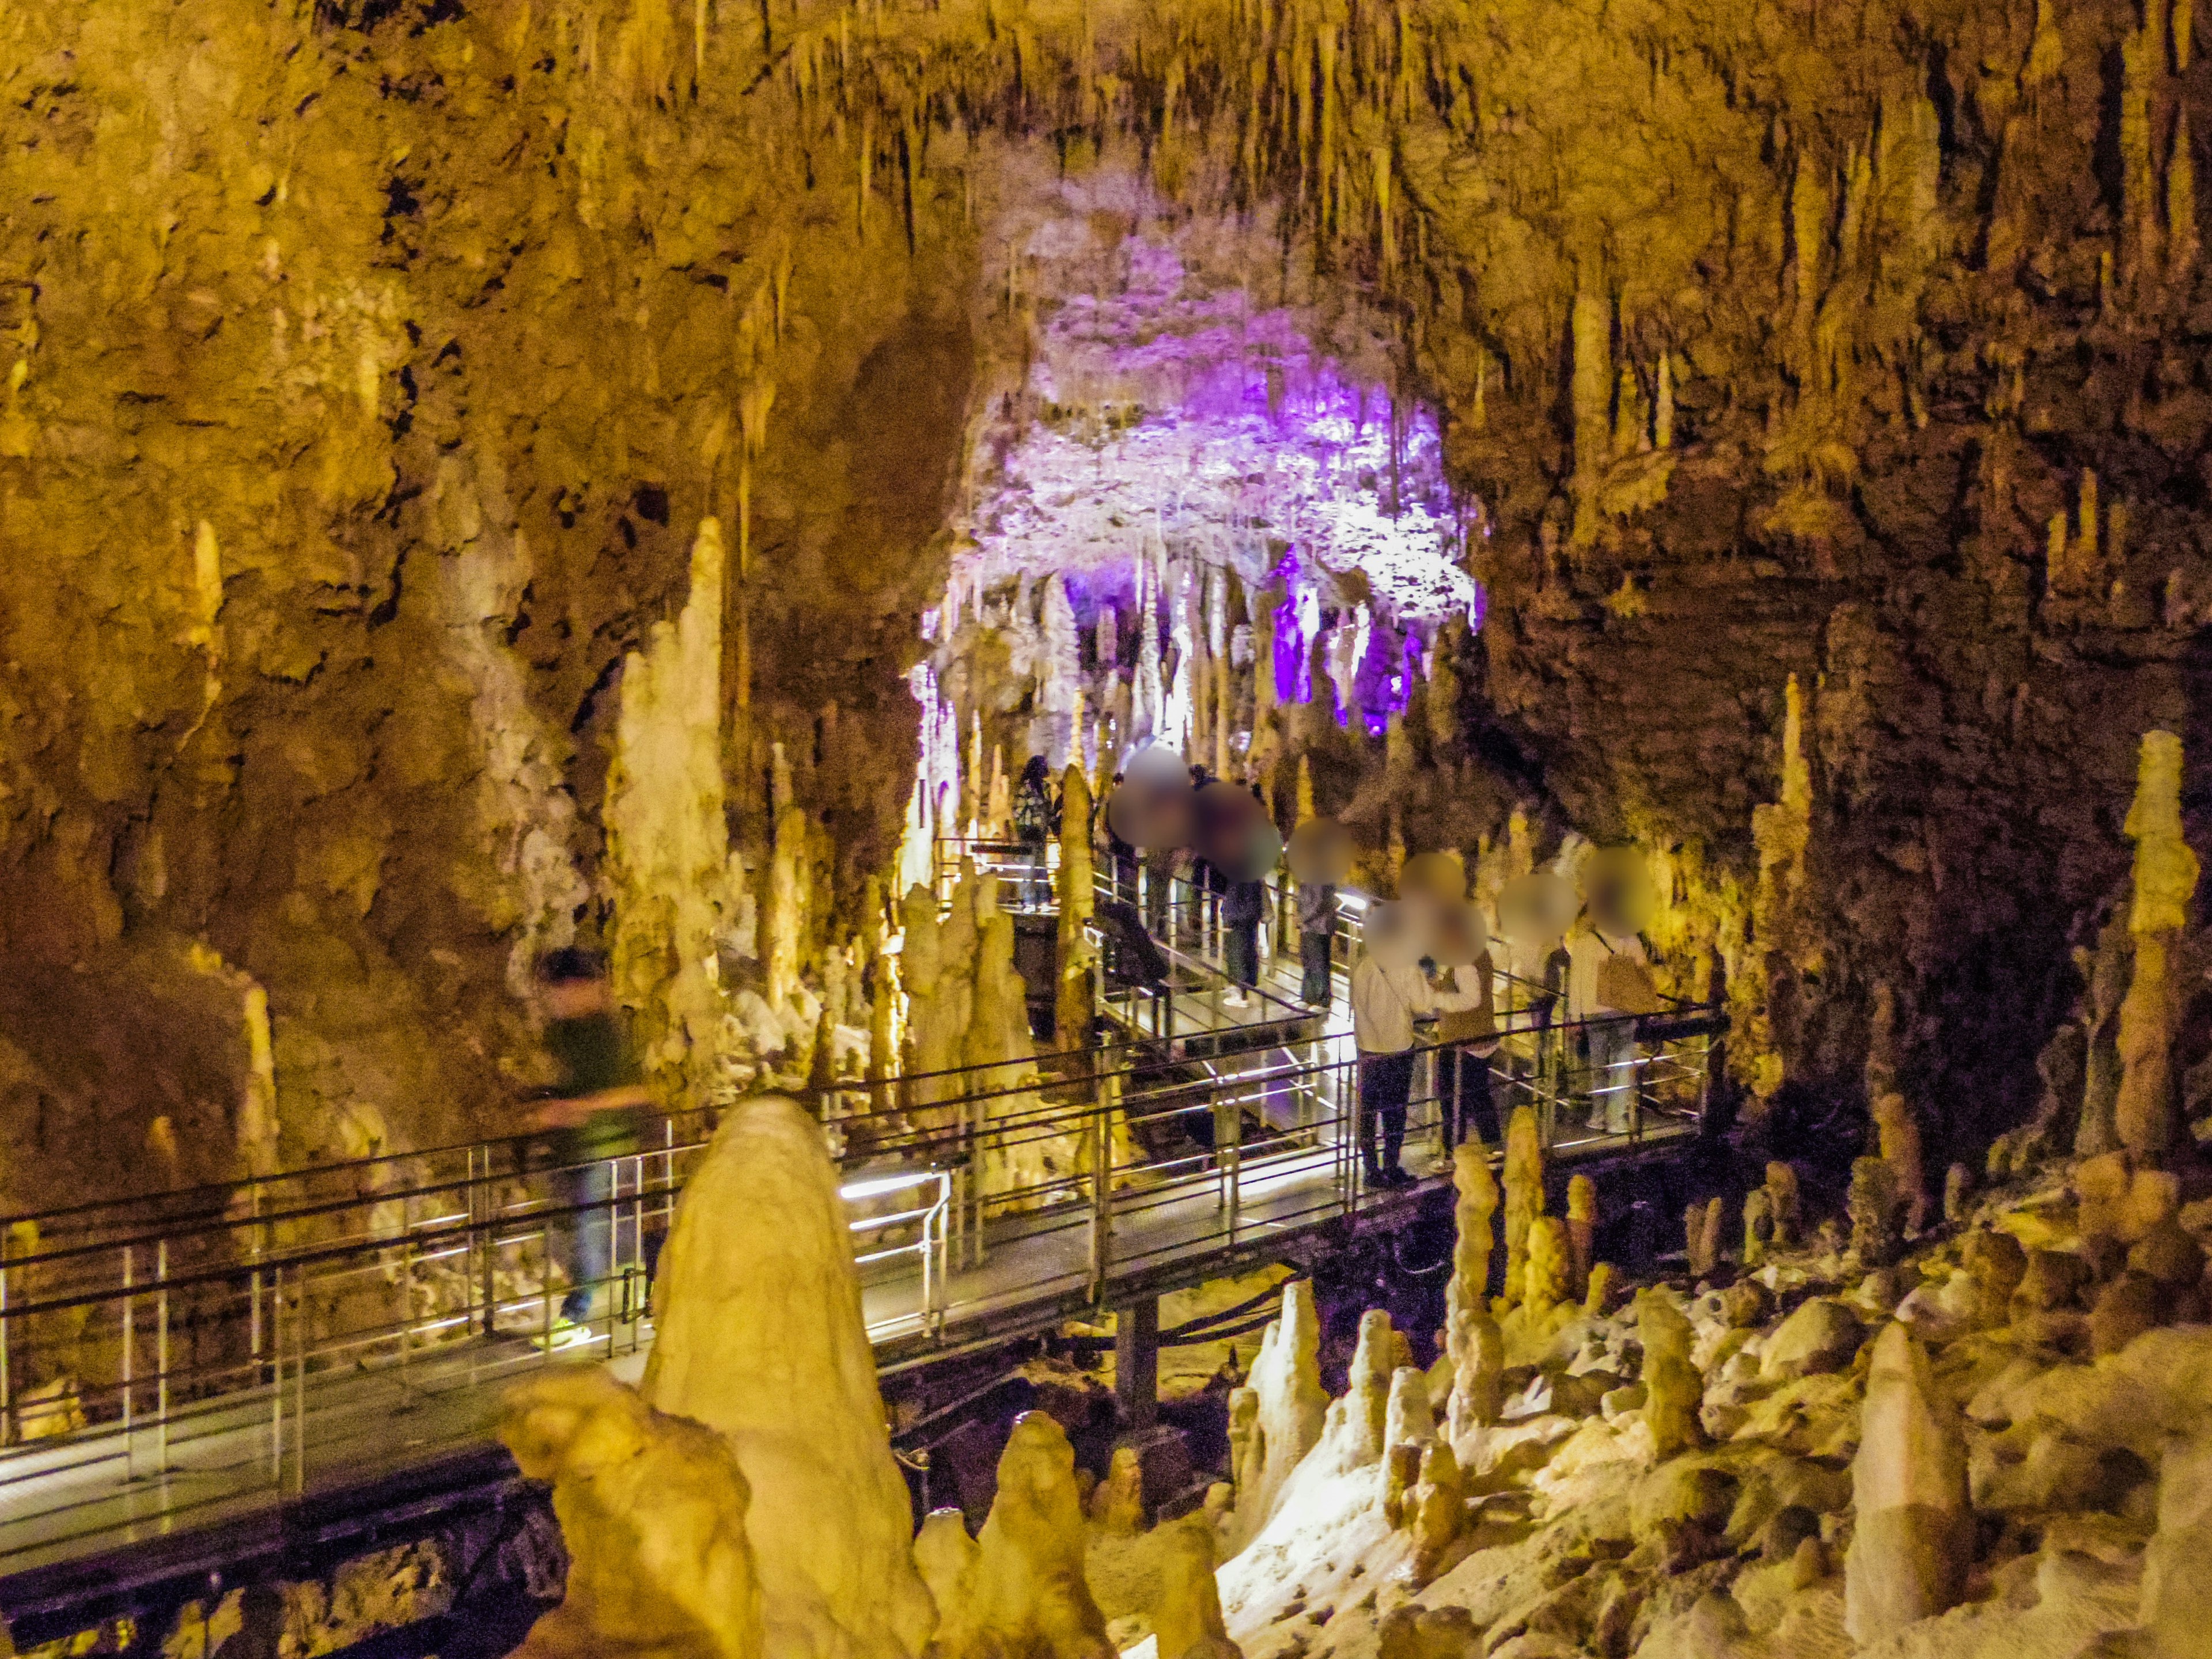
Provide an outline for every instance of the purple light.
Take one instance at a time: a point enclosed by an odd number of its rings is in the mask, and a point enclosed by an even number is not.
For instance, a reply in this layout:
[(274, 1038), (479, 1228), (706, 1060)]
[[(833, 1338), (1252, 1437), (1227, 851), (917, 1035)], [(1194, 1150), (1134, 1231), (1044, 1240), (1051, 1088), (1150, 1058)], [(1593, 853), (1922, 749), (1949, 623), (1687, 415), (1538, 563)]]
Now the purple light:
[(1276, 607), (1274, 662), (1278, 702), (1304, 705), (1312, 696), (1310, 641), (1305, 635), (1302, 615), (1301, 594), (1294, 590)]

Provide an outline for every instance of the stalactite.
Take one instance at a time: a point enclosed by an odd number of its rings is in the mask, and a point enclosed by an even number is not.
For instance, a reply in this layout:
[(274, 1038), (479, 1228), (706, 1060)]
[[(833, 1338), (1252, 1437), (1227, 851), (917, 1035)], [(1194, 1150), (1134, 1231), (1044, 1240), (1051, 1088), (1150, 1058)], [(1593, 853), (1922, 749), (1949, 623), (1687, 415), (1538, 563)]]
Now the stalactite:
[(1671, 353), (1662, 350), (1658, 356), (1656, 373), (1656, 389), (1653, 441), (1655, 447), (1663, 451), (1673, 447), (1674, 416), (1674, 396)]
[(2185, 75), (2190, 66), (2193, 41), (2193, 0), (2173, 0), (2171, 18), (2171, 40), (2175, 73)]
[(1235, 678), (1231, 648), (1230, 613), (1230, 575), (1224, 566), (1210, 567), (1207, 580), (1206, 628), (1213, 705), (1211, 724), (1212, 740), (1212, 764), (1216, 776), (1229, 777), (1236, 702)]
[(1088, 927), (1093, 910), (1093, 870), (1089, 829), (1092, 817), (1090, 787), (1079, 764), (1070, 763), (1062, 776), (1060, 862), (1057, 876), (1058, 932), (1055, 1047), (1065, 1051), (1087, 1042), (1094, 1018), (1093, 972), (1095, 952)]
[(1613, 379), (1610, 353), (1608, 307), (1603, 296), (1586, 285), (1579, 285), (1572, 303), (1571, 331), (1573, 360), (1571, 377), (1575, 467), (1573, 539), (1579, 547), (1595, 542), (1598, 526), (1597, 483), (1606, 459)]
[[(2199, 249), (2194, 179), (2194, 167), (2186, 107), (2177, 111), (2166, 175), (2167, 265), (2169, 280), (2179, 289), (2185, 288), (2192, 276)], [(2185, 26), (2186, 10), (2177, 5), (2175, 18), (2177, 29)], [(2177, 35), (2177, 53), (2186, 56)]]
[(2080, 484), (2077, 515), (2077, 557), (2081, 568), (2085, 573), (2094, 569), (2099, 561), (2100, 531), (2099, 487), (2097, 477), (2093, 470), (2085, 469)]
[(690, 597), (678, 618), (655, 624), (645, 649), (627, 656), (606, 805), (608, 885), (614, 897), (613, 984), (620, 1001), (638, 1014), (639, 1034), (649, 1071), (685, 1073), (687, 1082), (704, 1087), (720, 1027), (720, 996), (703, 966), (714, 955), (731, 876), (725, 804), (720, 686), (725, 551), (719, 521), (702, 520), (691, 554)]
[(2151, 101), (2154, 83), (2164, 73), (2162, 16), (2154, 3), (2143, 27), (2124, 38), (2121, 47), (2122, 76), (2119, 117), (2122, 184), (2122, 209), (2118, 268), (2123, 283), (2132, 283), (2160, 269), (2154, 163), (2153, 158)]
[(2022, 72), (2022, 82), (2030, 88), (2048, 82), (2058, 73), (2063, 64), (2063, 42), (2056, 21), (2054, 0), (2037, 0), (2034, 29), (2028, 58)]

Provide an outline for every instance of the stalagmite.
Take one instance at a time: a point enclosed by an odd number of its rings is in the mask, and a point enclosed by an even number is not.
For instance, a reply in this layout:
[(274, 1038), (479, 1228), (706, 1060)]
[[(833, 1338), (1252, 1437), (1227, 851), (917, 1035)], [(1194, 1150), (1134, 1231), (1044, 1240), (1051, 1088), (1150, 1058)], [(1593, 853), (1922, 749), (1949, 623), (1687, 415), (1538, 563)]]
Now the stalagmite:
[(1724, 1213), (1723, 1200), (1717, 1196), (1703, 1203), (1692, 1203), (1685, 1212), (1686, 1259), (1692, 1278), (1701, 1279), (1711, 1275), (1718, 1262)]
[(1228, 1640), (1215, 1576), (1215, 1541), (1212, 1525), (1203, 1513), (1188, 1516), (1159, 1528), (1160, 1595), (1153, 1622), (1158, 1659), (1242, 1659), (1242, 1650)]
[(1112, 1659), (1114, 1650), (1084, 1576), (1085, 1530), (1074, 1477), (1073, 1451), (1063, 1429), (1047, 1413), (1033, 1410), (1019, 1416), (998, 1465), (997, 1492), (959, 1597), (943, 1608), (933, 1651), (940, 1659), (1000, 1659), (1011, 1654), (1036, 1659)]
[(1534, 1108), (1524, 1106), (1515, 1109), (1507, 1131), (1504, 1164), (1504, 1236), (1506, 1259), (1504, 1300), (1512, 1304), (1521, 1301), (1524, 1293), (1524, 1271), (1530, 1224), (1545, 1209), (1540, 1127)]
[(2120, 1011), (2118, 1046), (2123, 1071), (2114, 1113), (2122, 1145), (2140, 1158), (2155, 1160), (2166, 1155), (2179, 1136), (2178, 1081), (2173, 1073), (2172, 1052), (2183, 994), (2179, 969), (2173, 963), (2199, 875), (2199, 861), (2184, 838), (2179, 805), (2183, 756), (2180, 739), (2172, 732), (2154, 730), (2142, 738), (2136, 795), (2124, 827), (2136, 846), (2130, 928), (2135, 948), (2133, 977)]
[(1498, 1190), (1485, 1147), (1470, 1141), (1455, 1149), (1453, 1177), (1456, 1194), (1453, 1270), (1446, 1288), (1447, 1316), (1462, 1310), (1477, 1310), (1485, 1306), (1493, 1247), (1492, 1218), (1498, 1204)]
[(1863, 1157), (1853, 1162), (1847, 1200), (1850, 1225), (1850, 1250), (1861, 1267), (1866, 1268), (1887, 1267), (1896, 1260), (1899, 1249), (1899, 1196), (1893, 1168), (1879, 1157)]
[(1389, 1314), (1370, 1309), (1362, 1316), (1355, 1350), (1348, 1369), (1346, 1392), (1328, 1406), (1320, 1439), (1310, 1456), (1316, 1467), (1328, 1473), (1344, 1473), (1370, 1466), (1383, 1455), (1391, 1382), (1395, 1368), (1394, 1333)]
[(1755, 1188), (1745, 1195), (1742, 1217), (1743, 1237), (1741, 1261), (1746, 1269), (1755, 1269), (1766, 1265), (1769, 1251), (1775, 1239), (1771, 1196), (1765, 1187)]
[(1802, 1216), (1798, 1179), (1794, 1167), (1786, 1162), (1771, 1161), (1766, 1165), (1764, 1182), (1771, 1206), (1775, 1243), (1781, 1248), (1794, 1248), (1801, 1242)]
[(685, 1190), (660, 1265), (660, 1324), (640, 1392), (653, 1408), (702, 1423), (727, 1440), (750, 1488), (756, 1512), (774, 1516), (774, 1524), (750, 1529), (761, 1590), (765, 1650), (781, 1659), (912, 1659), (927, 1636), (932, 1615), (928, 1595), (913, 1565), (908, 1491), (891, 1455), (838, 1182), (817, 1126), (793, 1100), (769, 1096), (744, 1103), (727, 1116)]
[[(498, 1431), (525, 1479), (550, 1483), (568, 1565), (564, 1599), (536, 1623), (517, 1656), (524, 1659), (764, 1659), (762, 1594), (747, 1528), (753, 1495), (728, 1442), (699, 1423), (655, 1410), (601, 1368), (563, 1367), (542, 1373), (515, 1389), (506, 1402)], [(774, 1650), (828, 1654), (832, 1648), (808, 1645)]]
[(1852, 1465), (1855, 1529), (1845, 1562), (1845, 1625), (1853, 1639), (1863, 1646), (1956, 1605), (1962, 1594), (1973, 1553), (1973, 1518), (1968, 1502), (1966, 1450), (1957, 1413), (1933, 1383), (1925, 1352), (1906, 1326), (1893, 1322), (1876, 1340), (1863, 1412), (1860, 1444)]
[(1244, 1387), (1236, 1395), (1250, 1397), (1251, 1431), (1236, 1469), (1236, 1533), (1240, 1542), (1255, 1535), (1274, 1512), (1286, 1480), (1321, 1437), (1330, 1401), (1320, 1381), (1318, 1357), (1321, 1332), (1310, 1279), (1292, 1280), (1284, 1287), (1281, 1315), (1267, 1327)]
[(1433, 1577), (1443, 1565), (1445, 1554), (1462, 1531), (1466, 1514), (1463, 1476), (1450, 1443), (1439, 1440), (1425, 1446), (1421, 1452), (1419, 1484), (1409, 1492), (1405, 1504), (1413, 1536), (1413, 1576), (1421, 1583)]
[(1925, 1227), (1928, 1203), (1918, 1123), (1903, 1095), (1892, 1091), (1879, 1095), (1873, 1102), (1872, 1112), (1877, 1129), (1881, 1158), (1889, 1168), (1893, 1182), (1904, 1209), (1904, 1225), (1908, 1234), (1917, 1235)]
[(1531, 1221), (1524, 1272), (1522, 1306), (1530, 1325), (1548, 1317), (1556, 1308), (1569, 1299), (1572, 1271), (1571, 1250), (1565, 1224), (1557, 1218), (1539, 1215)]
[(1648, 1290), (1638, 1294), (1636, 1306), (1639, 1342), (1643, 1351), (1641, 1380), (1645, 1390), (1644, 1417), (1657, 1457), (1662, 1460), (1705, 1443), (1699, 1419), (1704, 1382), (1690, 1358), (1694, 1336), (1689, 1322), (1662, 1291)]

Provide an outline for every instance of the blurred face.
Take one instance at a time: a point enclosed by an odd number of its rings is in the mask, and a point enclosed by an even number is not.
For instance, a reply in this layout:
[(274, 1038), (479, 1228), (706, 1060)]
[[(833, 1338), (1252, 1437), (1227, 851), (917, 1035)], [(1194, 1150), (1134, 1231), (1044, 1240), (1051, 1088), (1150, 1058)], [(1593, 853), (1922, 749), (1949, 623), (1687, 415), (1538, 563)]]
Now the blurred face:
[(548, 1017), (557, 1019), (571, 1019), (604, 1012), (610, 1006), (609, 991), (605, 981), (586, 979), (553, 982), (541, 988), (540, 1001)]

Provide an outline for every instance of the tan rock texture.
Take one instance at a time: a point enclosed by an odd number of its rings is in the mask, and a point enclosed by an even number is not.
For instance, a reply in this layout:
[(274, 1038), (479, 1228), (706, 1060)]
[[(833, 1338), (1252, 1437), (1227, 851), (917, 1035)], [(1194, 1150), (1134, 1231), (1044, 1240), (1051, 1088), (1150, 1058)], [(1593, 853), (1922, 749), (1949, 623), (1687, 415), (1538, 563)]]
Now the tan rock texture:
[(836, 1177), (817, 1123), (791, 1100), (770, 1096), (743, 1103), (727, 1117), (684, 1192), (660, 1267), (663, 1313), (640, 1392), (652, 1407), (702, 1423), (728, 1441), (755, 1496), (750, 1534), (769, 1650), (796, 1659), (913, 1659), (927, 1638), (933, 1612), (912, 1555), (911, 1498), (891, 1455)]
[[(195, 940), (267, 990), (284, 1160), (480, 1127), (537, 1062), (510, 976), (537, 944), (605, 925), (605, 787), (624, 656), (681, 609), (697, 526), (723, 523), (729, 811), (740, 853), (765, 860), (771, 743), (783, 741), (819, 884), (854, 900), (896, 840), (916, 711), (903, 686), (978, 405), (1027, 416), (1025, 256), (1000, 210), (1040, 179), (1140, 159), (1176, 216), (1263, 209), (1291, 284), (1322, 309), (1394, 318), (1399, 344), (1348, 371), (1438, 408), (1491, 621), (1455, 635), (1400, 740), (1413, 764), (1360, 805), (1370, 844), (1470, 845), (1523, 795), (1552, 819), (1680, 850), (1682, 976), (1725, 966), (1747, 1081), (1856, 1079), (1878, 981), (1906, 1009), (1895, 1054), (1940, 1167), (2034, 1103), (2033, 1055), (2129, 859), (2116, 825), (2144, 731), (2186, 732), (2210, 672), (2193, 641), (2212, 605), (2200, 495), (2212, 414), (2194, 322), (2203, 287), (2194, 155), (2212, 93), (2178, 25), (2121, 3), (1717, 9), (1507, 0), (1498, 10), (1036, 5), (1017, 23), (976, 0), (867, 15), (811, 0), (760, 19), (672, 0), (199, 0), (12, 7), (2, 22), (11, 204), (0, 224), (1, 915), (16, 974), (0, 999), (0, 1123), (11, 1150), (143, 1144), (154, 1117), (185, 1107), (187, 1179), (233, 1169), (248, 1044), (161, 968)], [(1381, 763), (1326, 718), (1311, 751), (1279, 757), (1333, 806)], [(2129, 1020), (2138, 1140), (2174, 1127)], [(2099, 1002), (2085, 1066), (2117, 1086), (2118, 998)]]

